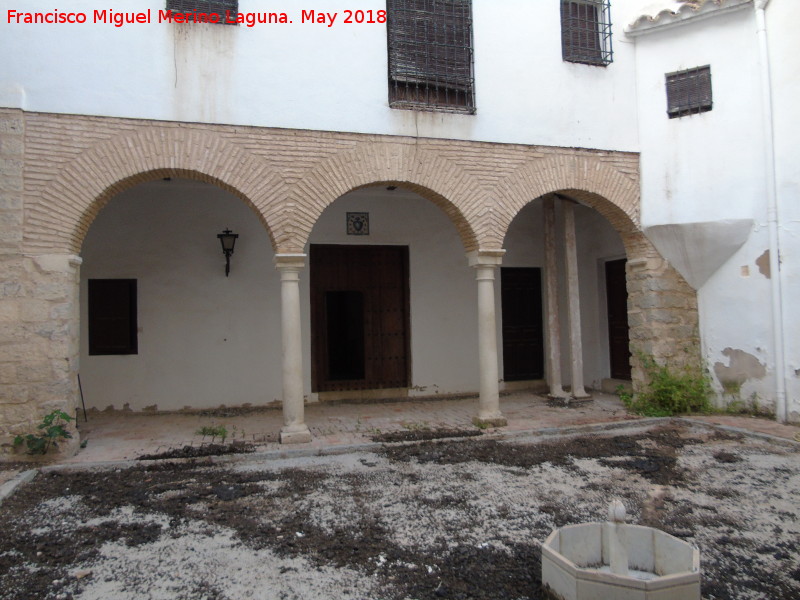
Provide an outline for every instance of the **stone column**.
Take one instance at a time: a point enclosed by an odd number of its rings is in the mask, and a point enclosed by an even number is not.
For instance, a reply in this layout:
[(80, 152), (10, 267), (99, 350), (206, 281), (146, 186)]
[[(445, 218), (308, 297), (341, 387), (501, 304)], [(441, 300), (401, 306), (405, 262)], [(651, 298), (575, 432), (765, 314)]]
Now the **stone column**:
[(568, 396), (562, 388), (560, 357), (560, 333), (558, 299), (558, 287), (555, 224), (555, 205), (553, 196), (546, 196), (543, 200), (544, 234), (545, 266), (545, 288), (547, 319), (547, 380), (549, 387), (549, 396), (557, 398), (564, 398)]
[(496, 312), (495, 307), (495, 268), (501, 264), (504, 250), (476, 251), (467, 254), (470, 266), (476, 269), (476, 278), (478, 285), (478, 327), (479, 349), (480, 387), (479, 409), (478, 414), (472, 421), (477, 425), (487, 425), (498, 427), (507, 425), (507, 421), (500, 412), (499, 401), (499, 389)]
[(300, 273), (305, 265), (306, 254), (276, 254), (275, 265), (281, 276), (282, 336), (282, 372), (284, 425), (280, 433), (280, 443), (304, 443), (312, 441), (311, 434), (304, 420), (303, 372), (299, 280)]
[(575, 229), (574, 204), (571, 200), (562, 202), (564, 218), (564, 227), (568, 296), (572, 382), (571, 395), (578, 400), (591, 397), (584, 390), (583, 372), (579, 285), (576, 234)]

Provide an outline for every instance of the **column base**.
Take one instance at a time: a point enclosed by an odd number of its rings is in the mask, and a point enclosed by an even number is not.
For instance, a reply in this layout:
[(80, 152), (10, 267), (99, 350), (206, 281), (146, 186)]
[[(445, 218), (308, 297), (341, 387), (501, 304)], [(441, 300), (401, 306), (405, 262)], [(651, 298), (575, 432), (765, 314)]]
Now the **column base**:
[(501, 415), (489, 417), (474, 416), (472, 420), (473, 425), (481, 429), (492, 427), (496, 428), (500, 427), (504, 427), (508, 425), (507, 419)]
[(586, 404), (593, 401), (593, 397), (591, 395), (587, 394), (583, 396), (572, 396), (568, 394), (563, 396), (558, 396), (548, 395), (548, 404), (551, 406), (573, 408)]
[(312, 441), (312, 436), (306, 424), (301, 426), (288, 426), (281, 429), (279, 437), (279, 441), (281, 444), (285, 444), (308, 443)]

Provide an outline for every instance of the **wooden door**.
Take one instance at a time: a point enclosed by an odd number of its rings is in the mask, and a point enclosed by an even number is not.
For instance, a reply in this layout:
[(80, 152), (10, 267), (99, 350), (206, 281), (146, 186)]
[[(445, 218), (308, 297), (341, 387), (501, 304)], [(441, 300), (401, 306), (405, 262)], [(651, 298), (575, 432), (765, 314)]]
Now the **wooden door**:
[(312, 245), (310, 251), (312, 354), (312, 391), (330, 391), (408, 387), (409, 373), (408, 248), (399, 246), (366, 246)]
[(608, 318), (610, 364), (610, 374), (612, 378), (630, 380), (631, 376), (628, 317), (627, 294), (625, 265), (626, 259), (607, 261), (605, 266)]
[(544, 354), (542, 307), (541, 268), (501, 268), (501, 297), (503, 348), (503, 379), (509, 381), (539, 379), (543, 378)]

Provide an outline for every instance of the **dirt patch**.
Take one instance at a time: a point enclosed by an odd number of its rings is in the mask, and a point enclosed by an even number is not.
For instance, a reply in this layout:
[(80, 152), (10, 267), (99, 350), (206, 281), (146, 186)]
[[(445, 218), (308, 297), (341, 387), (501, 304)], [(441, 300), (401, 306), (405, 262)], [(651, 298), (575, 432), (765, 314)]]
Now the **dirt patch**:
[(438, 428), (436, 429), (419, 429), (381, 433), (370, 436), (370, 439), (375, 442), (385, 443), (408, 442), (471, 437), (478, 437), (482, 435), (482, 431), (446, 429)]
[(393, 461), (407, 461), (414, 460), (420, 463), (456, 464), (474, 461), (525, 469), (545, 463), (569, 469), (576, 469), (576, 459), (597, 459), (604, 465), (625, 469), (638, 474), (655, 483), (662, 484), (681, 485), (685, 483), (686, 473), (677, 466), (676, 451), (688, 444), (702, 443), (701, 439), (686, 437), (683, 427), (668, 425), (645, 433), (609, 437), (591, 436), (564, 438), (553, 441), (533, 443), (511, 443), (493, 440), (461, 442), (457, 444), (435, 442), (399, 447), (386, 447), (382, 453)]
[[(556, 526), (603, 519), (610, 497), (623, 497), (632, 522), (656, 525), (700, 546), (704, 570), (703, 595), (707, 600), (776, 598), (800, 599), (800, 525), (798, 452), (763, 442), (720, 436), (710, 429), (672, 425), (648, 431), (570, 437), (540, 443), (467, 440), (384, 447), (381, 452), (216, 466), (205, 460), (150, 463), (127, 469), (44, 473), (7, 500), (0, 515), (0, 595), (3, 599), (198, 598), (229, 600), (252, 597), (255, 590), (269, 590), (270, 597), (290, 599), (541, 599), (540, 542)], [(737, 462), (721, 462), (717, 457), (723, 451), (741, 458)]]
[(232, 454), (243, 454), (255, 452), (256, 447), (252, 444), (237, 442), (232, 442), (228, 444), (204, 444), (196, 446), (186, 445), (180, 448), (174, 448), (162, 452), (150, 454), (145, 454), (137, 457), (137, 460), (152, 460), (186, 458), (199, 458), (213, 456), (218, 456)]

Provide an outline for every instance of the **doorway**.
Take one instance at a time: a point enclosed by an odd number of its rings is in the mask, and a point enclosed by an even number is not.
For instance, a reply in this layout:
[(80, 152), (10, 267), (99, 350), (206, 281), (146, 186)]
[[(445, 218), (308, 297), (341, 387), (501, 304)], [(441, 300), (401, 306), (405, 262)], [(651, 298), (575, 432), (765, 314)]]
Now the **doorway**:
[(310, 256), (312, 372), (312, 391), (316, 392), (409, 387), (410, 364), (408, 247), (403, 246), (310, 245)]
[(628, 297), (626, 283), (626, 258), (605, 262), (605, 270), (609, 341), (610, 377), (616, 379), (631, 380), (628, 316)]
[(503, 267), (501, 271), (501, 296), (503, 355), (503, 377), (505, 381), (514, 381), (542, 379), (544, 370), (544, 347), (543, 338), (541, 272), (540, 268), (513, 268)]

